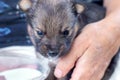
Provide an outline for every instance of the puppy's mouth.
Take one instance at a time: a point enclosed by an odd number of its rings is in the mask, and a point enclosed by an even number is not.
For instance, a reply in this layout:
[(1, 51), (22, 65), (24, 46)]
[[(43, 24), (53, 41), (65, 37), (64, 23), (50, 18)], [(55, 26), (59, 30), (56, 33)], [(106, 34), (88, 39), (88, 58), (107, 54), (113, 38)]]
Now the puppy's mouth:
[(59, 61), (59, 56), (54, 56), (56, 57), (48, 57), (48, 61), (53, 63), (57, 63), (58, 59)]
[(60, 58), (60, 54), (58, 54), (55, 56), (51, 56), (48, 54), (45, 56), (41, 54), (38, 52), (37, 53), (37, 58), (40, 60), (42, 60), (50, 62), (54, 64), (58, 64), (57, 63)]

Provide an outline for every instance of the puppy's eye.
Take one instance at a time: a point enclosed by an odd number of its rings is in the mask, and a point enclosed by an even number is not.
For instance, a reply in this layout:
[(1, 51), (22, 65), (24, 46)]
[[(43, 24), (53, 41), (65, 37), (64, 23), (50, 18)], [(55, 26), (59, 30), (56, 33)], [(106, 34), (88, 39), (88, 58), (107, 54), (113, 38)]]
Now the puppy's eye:
[(66, 30), (61, 33), (65, 36), (68, 36), (69, 34), (69, 30)]
[(44, 35), (44, 32), (40, 31), (37, 31), (37, 35), (42, 36)]

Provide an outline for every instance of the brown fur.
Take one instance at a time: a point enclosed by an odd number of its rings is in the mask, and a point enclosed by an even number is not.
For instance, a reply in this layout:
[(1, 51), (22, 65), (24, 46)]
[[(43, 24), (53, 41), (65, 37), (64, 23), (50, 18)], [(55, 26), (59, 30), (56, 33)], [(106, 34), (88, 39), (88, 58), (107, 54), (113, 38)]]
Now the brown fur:
[[(70, 2), (66, 0), (60, 0), (56, 2), (55, 1), (57, 0), (50, 1), (52, 0), (37, 0), (39, 1), (35, 4), (37, 5), (32, 5), (31, 9), (29, 9), (27, 13), (28, 15), (29, 21), (30, 19), (30, 24), (33, 24), (30, 26), (32, 26), (34, 31), (31, 31), (35, 34), (31, 35), (31, 32), (30, 34), (31, 36), (35, 36), (30, 38), (32, 39), (32, 40), (34, 44), (38, 49), (37, 50), (46, 57), (48, 57), (47, 52), (48, 54), (50, 47), (52, 52), (52, 50), (56, 50), (56, 51), (60, 56), (65, 54), (67, 50), (65, 49), (69, 49), (72, 41), (76, 35), (78, 29), (76, 29), (76, 28), (80, 27), (76, 25), (75, 27), (74, 23), (75, 25), (75, 19), (76, 19), (73, 13), (72, 12)], [(62, 34), (65, 30), (69, 30), (69, 34), (66, 39), (63, 34), (62, 36)], [(39, 30), (43, 32), (46, 35), (42, 36), (42, 37), (36, 34), (36, 31), (40, 31)], [(35, 37), (39, 40), (40, 41), (36, 42)], [(37, 7), (34, 6), (38, 5), (37, 6)], [(54, 4), (52, 3), (55, 2)], [(34, 15), (33, 13), (34, 11)], [(33, 40), (34, 38), (34, 42)], [(46, 46), (47, 45), (49, 46)]]
[[(78, 0), (76, 2), (72, 2), (69, 0), (30, 0), (32, 4), (31, 6), (26, 12), (29, 25), (30, 25), (28, 29), (29, 30), (29, 34), (33, 43), (35, 47), (37, 52), (47, 58), (54, 58), (54, 57), (58, 58), (68, 53), (73, 41), (78, 34), (79, 34), (81, 30), (86, 24), (97, 21), (101, 19), (105, 16), (105, 12), (104, 8), (102, 8), (96, 5), (90, 4), (82, 3)], [(54, 67), (51, 67), (51, 71), (47, 79), (45, 80), (57, 80), (53, 75), (55, 64)], [(64, 78), (65, 79), (60, 79), (62, 80), (66, 79)], [(21, 8), (23, 8), (22, 5)], [(51, 55), (48, 54), (51, 53)], [(94, 14), (96, 15), (91, 15)], [(77, 4), (77, 8), (76, 6)], [(79, 5), (81, 6), (78, 6)], [(82, 11), (84, 12), (81, 12)]]

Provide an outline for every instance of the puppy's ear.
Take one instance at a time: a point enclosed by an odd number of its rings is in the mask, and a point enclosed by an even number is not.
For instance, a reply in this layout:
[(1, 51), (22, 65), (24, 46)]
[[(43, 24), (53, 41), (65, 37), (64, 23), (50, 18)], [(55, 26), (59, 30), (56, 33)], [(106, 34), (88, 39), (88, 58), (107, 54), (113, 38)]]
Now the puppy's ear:
[(32, 0), (20, 0), (19, 5), (20, 8), (24, 11), (25, 11), (29, 10), (32, 6)]
[(74, 7), (77, 13), (78, 14), (82, 13), (85, 9), (85, 6), (81, 4), (75, 4)]

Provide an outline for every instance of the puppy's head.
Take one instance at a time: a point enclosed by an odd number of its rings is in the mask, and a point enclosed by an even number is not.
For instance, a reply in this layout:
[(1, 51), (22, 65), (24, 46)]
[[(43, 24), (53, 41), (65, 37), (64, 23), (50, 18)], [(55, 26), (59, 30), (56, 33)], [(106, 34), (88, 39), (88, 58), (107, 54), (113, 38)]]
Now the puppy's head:
[(37, 52), (38, 52), (44, 56), (50, 58), (51, 56), (51, 58), (55, 57), (59, 57), (63, 55), (67, 54), (74, 39), (77, 34), (78, 30), (80, 26), (80, 25), (77, 20), (77, 15), (81, 13), (82, 12), (84, 8), (83, 6), (78, 4), (73, 6), (72, 2), (69, 0), (21, 0), (20, 4), (19, 4), (21, 9), (26, 12), (29, 25), (29, 34), (33, 43), (36, 48)]

